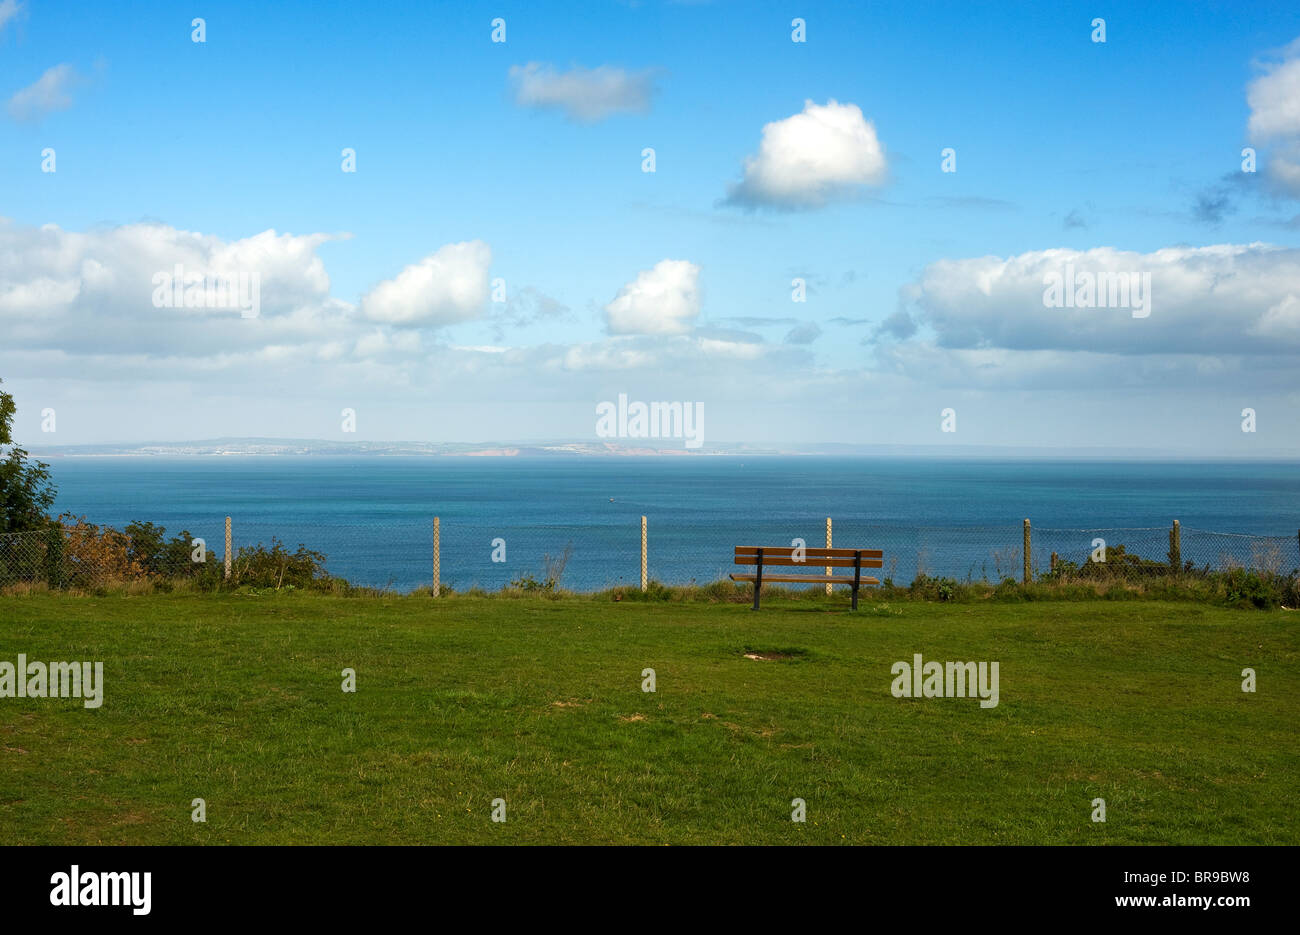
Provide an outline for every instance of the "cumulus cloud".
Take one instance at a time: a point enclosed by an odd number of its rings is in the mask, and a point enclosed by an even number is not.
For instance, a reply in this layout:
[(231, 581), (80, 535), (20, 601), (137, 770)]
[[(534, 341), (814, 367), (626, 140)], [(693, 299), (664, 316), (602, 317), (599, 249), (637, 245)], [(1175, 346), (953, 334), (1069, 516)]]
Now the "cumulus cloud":
[(1269, 175), (1280, 188), (1293, 195), (1300, 196), (1300, 38), (1282, 50), (1279, 60), (1262, 64), (1263, 73), (1248, 85), (1247, 102), (1250, 108), (1248, 130), (1252, 143), (1276, 145), (1266, 164)]
[(770, 207), (793, 210), (819, 207), (837, 199), (854, 196), (862, 186), (883, 183), (887, 173), (886, 157), (873, 124), (865, 119), (859, 106), (839, 103), (831, 98), (824, 106), (807, 100), (803, 112), (765, 125), (758, 153), (745, 159), (742, 181), (732, 185), (726, 202), (747, 207)]
[(488, 275), (492, 250), (480, 240), (446, 245), (417, 263), (407, 266), (394, 278), (380, 283), (361, 300), (362, 315), (373, 321), (402, 325), (438, 327), (481, 317), (488, 297)]
[[(0, 220), (0, 328), (7, 349), (54, 349), (67, 353), (167, 354), (174, 356), (205, 356), (281, 342), (292, 342), (319, 331), (323, 321), (346, 315), (348, 307), (329, 298), (330, 280), (315, 250), (335, 234), (291, 235), (270, 230), (234, 241), (153, 223), (127, 225), (79, 233), (48, 225), (32, 228)], [(242, 321), (238, 307), (158, 307), (159, 276), (173, 277), (179, 265), (184, 279), (194, 276), (209, 279), (257, 274), (260, 304), (258, 319)]]
[(700, 311), (699, 280), (700, 267), (688, 261), (664, 259), (651, 269), (640, 272), (635, 280), (624, 285), (615, 298), (604, 308), (610, 334), (680, 334), (689, 332)]
[(1279, 61), (1263, 63), (1263, 73), (1248, 85), (1247, 100), (1251, 110), (1247, 128), (1253, 140), (1262, 141), (1282, 137), (1300, 136), (1300, 38), (1284, 48)]
[(1266, 338), (1279, 338), (1288, 343), (1294, 343), (1300, 332), (1300, 300), (1295, 293), (1290, 293), (1277, 303), (1266, 310), (1264, 314), (1252, 323), (1249, 329), (1250, 334)]
[(8, 113), (13, 119), (26, 122), (39, 120), (50, 113), (67, 109), (72, 104), (71, 89), (78, 79), (75, 69), (68, 63), (52, 66), (33, 84), (18, 91), (7, 102)]
[(531, 62), (522, 66), (511, 66), (509, 76), (515, 87), (515, 99), (519, 106), (546, 109), (558, 109), (571, 119), (583, 122), (595, 122), (618, 113), (643, 113), (649, 110), (654, 91), (653, 76), (650, 71), (630, 72), (621, 68), (605, 65), (592, 69), (576, 66), (566, 71), (559, 71), (549, 63)]
[[(957, 349), (1067, 350), (1124, 354), (1300, 354), (1300, 316), (1295, 315), (1295, 297), (1300, 295), (1300, 250), (1257, 244), (1166, 248), (1145, 254), (1105, 247), (1084, 251), (1057, 249), (1030, 252), (1007, 258), (993, 256), (941, 261), (929, 265), (903, 293), (921, 323), (931, 328), (938, 346)], [(1129, 308), (1086, 307), (1060, 308), (1043, 305), (1048, 276), (1064, 276), (1072, 268), (1076, 281), (1082, 273), (1150, 274), (1150, 317), (1134, 319)]]

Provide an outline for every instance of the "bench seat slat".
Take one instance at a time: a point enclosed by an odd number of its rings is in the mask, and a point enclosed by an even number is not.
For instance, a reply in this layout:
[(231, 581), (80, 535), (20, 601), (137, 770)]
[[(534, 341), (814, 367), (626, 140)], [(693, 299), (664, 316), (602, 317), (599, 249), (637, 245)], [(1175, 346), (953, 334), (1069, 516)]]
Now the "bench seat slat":
[[(859, 550), (864, 558), (883, 558), (883, 550), (877, 549), (828, 548), (823, 547), (807, 546), (804, 550), (807, 557), (820, 559), (827, 558), (847, 558), (852, 559)], [(759, 548), (763, 549), (765, 561), (769, 556), (792, 555), (795, 550), (793, 546), (768, 547), (746, 546), (735, 546), (735, 555), (738, 557), (743, 555), (748, 556), (756, 555)]]
[[(775, 575), (763, 574), (764, 584), (773, 582), (780, 583), (816, 584), (853, 584), (854, 580), (853, 576)], [(732, 575), (728, 576), (733, 580), (741, 582), (754, 582), (758, 576), (752, 574)], [(880, 583), (878, 579), (865, 576), (859, 579), (861, 585), (875, 585)]]
[[(762, 564), (766, 566), (827, 567), (854, 568), (854, 558), (826, 558), (807, 555), (803, 561), (796, 561), (788, 556), (770, 555), (765, 551)], [(737, 555), (734, 561), (734, 565), (754, 565), (758, 563), (756, 555)], [(883, 568), (883, 561), (878, 558), (867, 558), (865, 552), (861, 564), (861, 568)]]

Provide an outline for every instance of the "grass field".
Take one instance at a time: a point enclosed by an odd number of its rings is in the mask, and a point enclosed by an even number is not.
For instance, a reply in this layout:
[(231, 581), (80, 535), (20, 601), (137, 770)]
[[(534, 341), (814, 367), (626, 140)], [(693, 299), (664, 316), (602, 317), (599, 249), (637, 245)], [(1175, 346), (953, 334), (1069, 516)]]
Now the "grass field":
[[(1296, 614), (1147, 601), (996, 604), (872, 603), (851, 615), (839, 595), (831, 605), (773, 600), (757, 614), (740, 605), (621, 603), (591, 598), (370, 598), (239, 594), (92, 598), (50, 594), (0, 598), (0, 660), (103, 660), (104, 706), (88, 711), (79, 700), (0, 698), (0, 843), (676, 843), (825, 843), (1300, 844), (1295, 798), (1300, 774), (1300, 672)], [(1000, 704), (984, 710), (975, 699), (900, 699), (892, 696), (890, 666), (919, 652), (928, 660), (1000, 662)], [(1243, 667), (1258, 672), (1258, 692), (1241, 691)], [(190, 820), (195, 797), (206, 799), (207, 823)], [(343, 668), (356, 669), (356, 693), (341, 691)], [(1107, 822), (1092, 822), (1092, 799), (1105, 798)], [(506, 823), (491, 821), (492, 799), (506, 800)], [(807, 822), (790, 821), (795, 797), (807, 802)], [(644, 668), (655, 669), (657, 692), (642, 692)], [(749, 659), (745, 652), (782, 653), (789, 659)]]

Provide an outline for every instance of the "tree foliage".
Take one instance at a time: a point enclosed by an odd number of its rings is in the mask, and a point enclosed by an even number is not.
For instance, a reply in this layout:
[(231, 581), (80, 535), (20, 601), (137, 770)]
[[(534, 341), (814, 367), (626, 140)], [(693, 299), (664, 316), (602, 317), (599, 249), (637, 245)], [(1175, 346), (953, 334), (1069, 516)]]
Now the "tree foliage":
[(0, 463), (0, 533), (21, 532), (43, 528), (47, 525), (49, 512), (54, 504), (56, 493), (48, 466), (42, 462), (30, 460), (26, 451), (13, 443), (12, 428), (16, 407), (11, 394), (0, 391), (0, 446), (10, 446)]

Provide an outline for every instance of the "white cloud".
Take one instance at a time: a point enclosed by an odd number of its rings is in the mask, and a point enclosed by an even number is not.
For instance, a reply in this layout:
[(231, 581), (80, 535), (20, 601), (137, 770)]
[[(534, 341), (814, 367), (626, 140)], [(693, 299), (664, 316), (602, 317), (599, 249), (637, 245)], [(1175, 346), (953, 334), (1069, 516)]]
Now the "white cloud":
[(838, 104), (833, 98), (821, 106), (808, 99), (802, 113), (764, 125), (758, 154), (746, 158), (742, 181), (732, 186), (727, 201), (734, 204), (795, 209), (819, 207), (835, 199), (853, 196), (861, 186), (883, 183), (887, 173), (886, 157), (873, 124), (865, 119), (860, 108), (853, 104)]
[[(263, 233), (233, 241), (150, 223), (81, 233), (0, 221), (0, 373), (20, 398), (23, 438), (40, 437), (38, 414), (46, 404), (59, 407), (59, 444), (93, 440), (259, 435), (333, 437), (343, 405), (364, 411), (368, 437), (501, 438), (588, 437), (593, 403), (626, 390), (643, 399), (703, 400), (722, 439), (827, 440), (842, 426), (820, 403), (837, 393), (874, 400), (868, 439), (932, 442), (936, 412), (956, 404), (969, 440), (1004, 424), (1008, 404), (1027, 419), (1006, 441), (1034, 438), (1068, 444), (1113, 443), (1124, 431), (1143, 444), (1188, 444), (1214, 407), (1255, 406), (1295, 412), (1295, 360), (1300, 351), (1300, 250), (1256, 244), (1158, 250), (1144, 255), (1106, 248), (947, 260), (927, 267), (907, 291), (905, 307), (920, 329), (897, 328), (835, 369), (804, 346), (700, 326), (699, 266), (667, 259), (628, 282), (607, 310), (611, 320), (632, 330), (588, 341), (505, 346), (487, 342), (488, 318), (450, 347), (422, 329), (366, 319), (358, 306), (335, 297), (317, 250), (331, 235)], [(1155, 293), (1151, 318), (1136, 321), (1124, 310), (1043, 308), (1041, 274), (1068, 261), (1082, 269), (1151, 269)], [(179, 262), (188, 270), (233, 272), (251, 265), (262, 275), (262, 314), (257, 320), (214, 309), (156, 309), (151, 302), (151, 276)], [(755, 418), (744, 388), (775, 374), (774, 405)], [(1162, 420), (1107, 416), (1132, 412), (1135, 399)]]
[(1296, 344), (1300, 336), (1300, 300), (1295, 293), (1291, 293), (1267, 310), (1249, 329), (1250, 333), (1267, 338), (1280, 339), (1287, 343)]
[(1247, 101), (1251, 109), (1248, 128), (1252, 140), (1262, 142), (1277, 138), (1300, 137), (1300, 53), (1300, 40), (1290, 46), (1284, 53), (1282, 61), (1264, 64), (1264, 73), (1248, 84)]
[(651, 71), (630, 72), (621, 68), (604, 65), (591, 70), (577, 65), (564, 73), (547, 63), (531, 62), (523, 66), (511, 66), (509, 75), (515, 86), (515, 99), (519, 106), (562, 110), (569, 118), (583, 122), (595, 122), (617, 113), (643, 113), (649, 110), (654, 91)]
[(1264, 72), (1247, 86), (1247, 99), (1250, 109), (1248, 131), (1252, 142), (1259, 144), (1276, 143), (1278, 148), (1263, 162), (1271, 178), (1284, 191), (1300, 197), (1300, 38), (1282, 50), (1280, 60), (1263, 64)]
[[(904, 297), (915, 306), (917, 319), (930, 328), (939, 346), (959, 349), (1062, 350), (1126, 354), (1300, 354), (1300, 329), (1295, 329), (1295, 296), (1300, 296), (1300, 250), (1257, 244), (1166, 248), (1144, 254), (1104, 247), (1083, 251), (1056, 249), (1029, 252), (1003, 259), (995, 256), (940, 261), (925, 267), (917, 281), (904, 289)], [(1150, 273), (1150, 317), (1134, 319), (1129, 308), (1060, 308), (1044, 306), (1045, 276), (1062, 273), (1069, 265), (1078, 273)]]
[(610, 334), (681, 334), (689, 331), (700, 310), (698, 282), (700, 267), (690, 261), (665, 259), (656, 264), (652, 269), (641, 271), (635, 280), (623, 286), (615, 298), (604, 308)]
[(488, 272), (491, 261), (491, 249), (480, 240), (445, 245), (417, 263), (407, 266), (395, 278), (382, 282), (363, 298), (361, 305), (364, 316), (372, 321), (406, 325), (438, 327), (477, 318), (482, 314), (489, 292)]
[(53, 112), (67, 109), (73, 103), (69, 90), (77, 80), (76, 72), (70, 64), (60, 64), (50, 68), (33, 84), (16, 92), (8, 101), (7, 108), (10, 116), (17, 121), (35, 121)]
[[(323, 322), (348, 318), (351, 307), (330, 298), (330, 280), (315, 249), (337, 236), (280, 234), (271, 230), (233, 241), (153, 223), (127, 225), (82, 233), (65, 231), (55, 225), (31, 228), (0, 220), (0, 331), (7, 349), (57, 349), (68, 353), (153, 354), (196, 357), (309, 338), (320, 332)], [(177, 264), (188, 274), (210, 277), (256, 273), (260, 282), (260, 313), (257, 319), (241, 320), (238, 308), (155, 308), (155, 275), (173, 273)]]

